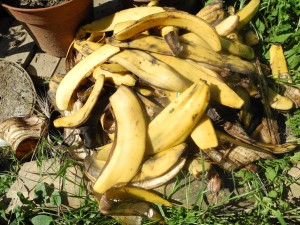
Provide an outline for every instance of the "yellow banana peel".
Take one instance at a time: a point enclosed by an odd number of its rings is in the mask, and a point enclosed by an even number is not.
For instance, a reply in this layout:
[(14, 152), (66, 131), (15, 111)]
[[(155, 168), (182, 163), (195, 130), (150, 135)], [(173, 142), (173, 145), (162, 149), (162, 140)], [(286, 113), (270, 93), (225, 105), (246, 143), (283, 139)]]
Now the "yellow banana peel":
[(282, 45), (278, 44), (271, 44), (270, 51), (270, 64), (273, 77), (273, 78), (278, 79), (280, 78), (280, 74), (282, 74), (289, 73), (286, 60), (284, 54), (283, 50)]
[(58, 109), (63, 110), (67, 110), (71, 107), (69, 104), (72, 96), (82, 80), (88, 76), (97, 66), (104, 62), (109, 58), (120, 51), (120, 48), (114, 46), (108, 45), (104, 45), (92, 53), (82, 60), (77, 64), (68, 72), (60, 83), (57, 90), (56, 95), (56, 102)]
[(148, 190), (136, 187), (122, 186), (121, 187), (113, 188), (106, 191), (105, 194), (109, 199), (136, 199), (138, 200), (150, 202), (156, 204), (172, 207), (172, 203), (171, 203), (153, 192)]
[(149, 158), (143, 163), (139, 172), (133, 179), (132, 182), (133, 182), (152, 179), (156, 177), (158, 177), (162, 175), (168, 171), (176, 164), (183, 153), (186, 149), (188, 144), (184, 143), (175, 146), (169, 149), (167, 149), (156, 154)]
[[(179, 95), (179, 97), (172, 102), (151, 121), (148, 128), (149, 142), (146, 154), (149, 155), (153, 155), (166, 149), (184, 142), (205, 111), (208, 105), (210, 98), (210, 94), (209, 87), (203, 81), (199, 81), (187, 89)], [(180, 130), (177, 125), (174, 121), (180, 121)]]
[[(122, 85), (118, 89), (110, 98), (110, 102), (117, 122), (117, 126), (116, 137), (110, 153), (110, 157), (101, 173), (93, 186), (93, 190), (97, 193), (102, 194), (117, 184), (128, 183), (136, 174), (142, 162), (146, 148), (146, 123), (143, 110), (135, 94), (126, 86)], [(127, 135), (130, 130), (131, 135)]]
[(215, 28), (217, 32), (220, 36), (226, 36), (232, 32), (233, 31), (234, 31), (239, 22), (239, 16), (237, 15), (233, 15), (226, 18), (218, 24), (215, 27)]
[(199, 148), (202, 149), (214, 148), (218, 146), (218, 141), (213, 124), (210, 118), (205, 114), (204, 114), (196, 125), (191, 132), (191, 134), (190, 134), (192, 139)]
[(248, 4), (235, 14), (240, 17), (239, 22), (237, 26), (237, 29), (241, 29), (242, 28), (247, 24), (249, 23), (251, 19), (255, 16), (259, 9), (260, 4), (260, 0), (251, 0)]
[(91, 93), (83, 107), (74, 113), (65, 117), (59, 118), (53, 121), (54, 126), (57, 127), (65, 127), (70, 128), (79, 126), (86, 122), (92, 110), (95, 106), (98, 99), (102, 90), (104, 83), (104, 76), (102, 75), (98, 75), (100, 76), (97, 76), (96, 82)]
[(179, 11), (166, 11), (164, 12), (158, 13), (143, 17), (130, 26), (119, 32), (114, 35), (115, 40), (126, 40), (134, 36), (152, 28), (160, 26), (174, 26), (185, 29), (196, 34), (201, 37), (205, 37), (207, 44), (215, 51), (221, 51), (221, 46), (220, 42), (219, 37), (214, 28), (213, 28), (207, 23), (201, 19), (195, 16), (185, 12)]

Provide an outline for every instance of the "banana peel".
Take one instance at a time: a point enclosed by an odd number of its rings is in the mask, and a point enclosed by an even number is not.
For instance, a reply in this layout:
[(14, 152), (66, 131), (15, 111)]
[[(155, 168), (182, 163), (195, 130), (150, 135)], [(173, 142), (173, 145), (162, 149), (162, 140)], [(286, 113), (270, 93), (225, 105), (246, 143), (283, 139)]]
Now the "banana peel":
[[(148, 146), (146, 154), (151, 155), (155, 154), (171, 147), (179, 144), (185, 141), (191, 131), (196, 124), (204, 113), (209, 103), (210, 95), (209, 88), (203, 81), (199, 81), (191, 86), (187, 89), (175, 100), (168, 105), (155, 119), (150, 122), (148, 129), (148, 133), (150, 142)], [(180, 120), (182, 125), (180, 129), (177, 129), (177, 124), (171, 121), (176, 121)]]
[[(101, 173), (93, 186), (93, 191), (101, 194), (117, 184), (129, 182), (136, 174), (142, 162), (146, 148), (146, 123), (143, 111), (136, 95), (126, 86), (122, 85), (118, 89), (110, 98), (110, 102), (117, 122), (117, 130), (115, 139), (111, 151), (110, 157)], [(134, 137), (127, 135), (129, 129)], [(126, 157), (122, 157), (125, 153)], [(132, 115), (131, 118), (127, 116)], [(120, 99), (124, 99), (121, 102)]]
[(155, 6), (151, 7), (144, 7), (132, 8), (126, 9), (121, 11), (107, 16), (94, 21), (93, 22), (80, 27), (80, 28), (76, 35), (76, 39), (82, 39), (87, 34), (85, 33), (103, 32), (113, 31), (115, 27), (116, 24), (126, 21), (131, 20), (137, 20), (147, 15), (153, 14), (155, 13), (162, 12), (165, 10), (161, 7)]
[(128, 50), (126, 49), (112, 57), (110, 60), (116, 62), (126, 68), (139, 77), (154, 86), (162, 89), (171, 91), (180, 92), (184, 91), (190, 84), (179, 74), (162, 61), (156, 59), (152, 56), (146, 52), (138, 50)]
[(233, 55), (238, 56), (245, 59), (250, 60), (254, 59), (255, 58), (255, 54), (253, 49), (250, 46), (242, 44), (238, 42), (235, 42), (225, 38), (220, 38), (221, 43), (223, 50), (224, 50), (232, 54)]
[(182, 156), (176, 163), (176, 164), (165, 173), (158, 177), (156, 177), (144, 180), (138, 181), (133, 181), (128, 184), (129, 186), (133, 186), (146, 189), (154, 189), (162, 186), (170, 181), (181, 172), (184, 167), (185, 167), (187, 158), (186, 156)]
[[(219, 68), (219, 70), (226, 69), (230, 71), (245, 74), (250, 74), (255, 72), (255, 66), (251, 63), (240, 58), (236, 56), (230, 55), (221, 54), (208, 49), (207, 47), (202, 47), (201, 45), (193, 44), (188, 44), (181, 42), (183, 49), (180, 56), (185, 59), (189, 59), (193, 60), (197, 62), (205, 63), (208, 65)], [(140, 35), (132, 40), (126, 41), (119, 41), (112, 37), (107, 39), (107, 43), (122, 48), (130, 48), (142, 50), (172, 56), (173, 54), (168, 45), (164, 40), (160, 37), (149, 35)]]
[(96, 82), (91, 93), (83, 107), (74, 113), (68, 116), (54, 120), (54, 126), (58, 128), (63, 127), (72, 128), (80, 126), (85, 122), (86, 122), (92, 110), (95, 106), (100, 95), (104, 84), (104, 76), (102, 75), (98, 75), (100, 76), (97, 76)]
[(110, 199), (117, 199), (121, 200), (128, 199), (135, 199), (137, 200), (150, 202), (152, 203), (166, 206), (170, 207), (174, 206), (170, 202), (151, 191), (144, 189), (136, 187), (122, 186), (120, 187), (110, 189), (105, 192), (106, 197)]
[(186, 143), (182, 143), (180, 144), (175, 146), (169, 149), (164, 150), (145, 160), (141, 167), (139, 173), (132, 179), (132, 183), (133, 182), (152, 179), (156, 177), (159, 177), (168, 171), (177, 163), (179, 159), (186, 149), (187, 147)]
[(59, 84), (56, 94), (56, 103), (59, 110), (66, 110), (70, 109), (70, 102), (71, 98), (83, 79), (89, 75), (93, 70), (95, 68), (99, 65), (104, 62), (110, 57), (121, 50), (117, 47), (109, 45), (104, 45), (92, 53), (82, 60), (77, 64), (67, 73)]
[(248, 4), (235, 14), (236, 15), (240, 17), (239, 22), (237, 26), (238, 31), (239, 30), (242, 29), (245, 25), (249, 23), (254, 16), (255, 16), (259, 9), (260, 4), (260, 0), (251, 0)]
[(160, 26), (174, 26), (182, 28), (194, 33), (201, 37), (206, 37), (205, 39), (208, 45), (215, 51), (221, 51), (221, 46), (220, 42), (219, 37), (214, 28), (201, 19), (197, 17), (182, 11), (176, 11), (167, 11), (146, 16), (138, 20), (133, 24), (113, 35), (115, 39), (120, 41), (129, 39), (136, 35), (141, 33), (152, 28)]
[(201, 117), (201, 118), (198, 123), (193, 129), (190, 134), (192, 139), (200, 149), (204, 149), (213, 148), (218, 146), (218, 141), (213, 124), (210, 118), (205, 114)]
[(215, 28), (217, 32), (220, 36), (226, 36), (235, 30), (235, 29), (239, 22), (239, 16), (235, 15), (231, 15), (233, 16), (229, 16), (222, 21), (218, 24), (215, 27)]

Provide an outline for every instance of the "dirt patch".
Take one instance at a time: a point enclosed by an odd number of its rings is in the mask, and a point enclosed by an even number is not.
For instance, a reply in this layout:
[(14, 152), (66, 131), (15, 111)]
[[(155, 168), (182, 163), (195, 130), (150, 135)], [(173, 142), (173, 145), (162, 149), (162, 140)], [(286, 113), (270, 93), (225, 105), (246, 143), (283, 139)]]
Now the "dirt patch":
[(3, 0), (3, 2), (9, 5), (20, 8), (42, 8), (54, 6), (62, 3), (70, 1), (71, 0)]

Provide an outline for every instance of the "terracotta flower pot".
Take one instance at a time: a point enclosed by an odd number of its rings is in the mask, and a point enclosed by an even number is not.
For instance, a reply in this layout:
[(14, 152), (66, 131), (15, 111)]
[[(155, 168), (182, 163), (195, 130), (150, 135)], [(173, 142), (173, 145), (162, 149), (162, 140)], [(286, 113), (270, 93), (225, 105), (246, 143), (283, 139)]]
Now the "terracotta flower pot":
[(3, 8), (19, 21), (24, 23), (26, 29), (42, 50), (51, 55), (59, 57), (65, 57), (69, 46), (73, 40), (76, 32), (79, 26), (93, 18), (93, 0), (72, 0), (55, 6), (44, 8), (39, 8), (29, 9), (13, 7), (6, 4), (2, 4)]

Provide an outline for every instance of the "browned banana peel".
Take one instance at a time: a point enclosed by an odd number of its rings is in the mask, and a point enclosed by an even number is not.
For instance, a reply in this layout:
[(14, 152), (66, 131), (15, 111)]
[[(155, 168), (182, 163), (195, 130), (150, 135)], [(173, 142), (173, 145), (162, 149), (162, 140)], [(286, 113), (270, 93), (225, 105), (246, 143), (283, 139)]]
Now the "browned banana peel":
[(173, 31), (170, 32), (165, 35), (164, 36), (165, 41), (167, 42), (174, 56), (180, 56), (183, 50), (183, 46), (180, 43), (179, 38), (178, 40), (178, 35)]
[(219, 140), (226, 141), (227, 141), (236, 145), (237, 145), (251, 149), (255, 151), (258, 151), (266, 153), (269, 152), (275, 154), (281, 154), (293, 151), (298, 147), (297, 142), (289, 142), (282, 144), (272, 145), (274, 144), (267, 144), (256, 141), (252, 139), (251, 140), (241, 139), (243, 140), (236, 139), (220, 131), (216, 131)]
[(223, 5), (222, 1), (217, 1), (219, 0), (215, 1), (202, 8), (196, 15), (197, 16), (204, 20), (208, 23), (213, 25), (217, 24), (222, 21), (225, 15), (225, 13), (223, 9)]
[(152, 203), (171, 207), (172, 204), (158, 195), (153, 192), (143, 189), (135, 187), (130, 187), (123, 186), (114, 188), (108, 190), (102, 195), (95, 193), (94, 194), (99, 204), (99, 211), (105, 215), (111, 215), (133, 216), (131, 215), (140, 216), (145, 216), (152, 220), (158, 221), (162, 221), (163, 219), (159, 212), (156, 211), (151, 204)]
[(199, 180), (201, 180), (202, 176), (202, 174), (208, 171), (212, 168), (212, 163), (207, 160), (204, 159), (199, 156), (197, 156), (187, 162), (187, 166), (188, 170), (193, 177)]
[(231, 149), (227, 155), (228, 158), (234, 162), (242, 164), (244, 166), (248, 165), (260, 159), (274, 159), (273, 155), (259, 152), (256, 152), (248, 148), (247, 148), (240, 146), (237, 146), (232, 149), (232, 151)]
[(99, 209), (101, 213), (105, 215), (116, 216), (144, 216), (150, 219), (151, 220), (157, 221), (161, 221), (164, 219), (163, 218), (157, 210), (152, 207), (150, 203), (144, 202), (137, 202), (133, 201), (121, 202), (116, 202), (107, 198), (104, 194), (100, 199), (99, 205)]
[(202, 149), (203, 152), (216, 164), (226, 171), (232, 171), (236, 169), (241, 167), (243, 165), (241, 164), (236, 164), (236, 162), (234, 162), (226, 157), (225, 157), (223, 153), (213, 148), (208, 148), (210, 149)]
[(268, 132), (270, 133), (271, 141), (272, 144), (280, 144), (281, 142), (278, 130), (278, 126), (277, 121), (274, 117), (274, 116), (269, 104), (265, 104), (268, 102), (268, 85), (266, 80), (262, 72), (261, 65), (260, 67), (260, 63), (257, 58), (256, 62), (257, 74), (260, 96), (262, 97), (264, 112), (266, 116)]

